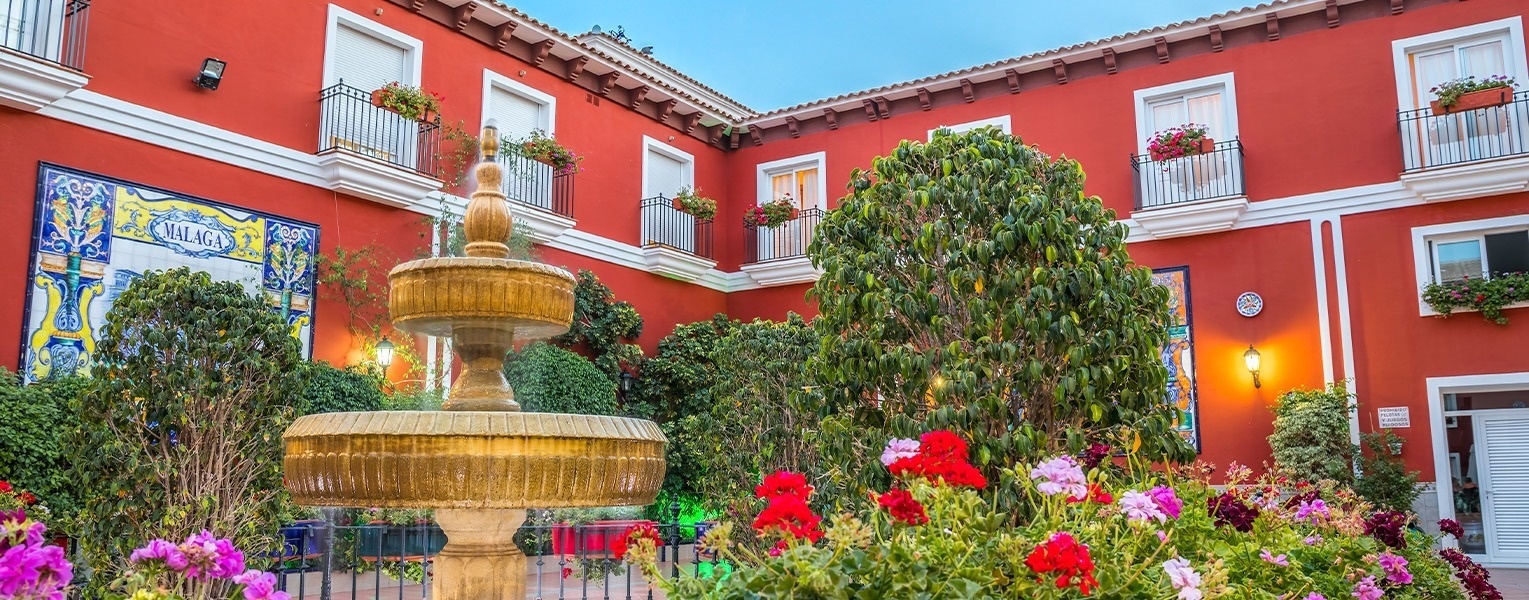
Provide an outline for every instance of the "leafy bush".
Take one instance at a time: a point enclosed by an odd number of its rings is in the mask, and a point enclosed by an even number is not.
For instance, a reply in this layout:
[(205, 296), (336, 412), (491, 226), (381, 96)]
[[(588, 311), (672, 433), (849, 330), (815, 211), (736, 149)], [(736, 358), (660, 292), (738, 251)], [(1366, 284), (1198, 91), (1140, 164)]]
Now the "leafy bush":
[[(1094, 441), (1133, 447), (1152, 460), (1192, 460), (1195, 451), (1173, 430), (1173, 410), (1162, 401), (1167, 377), (1160, 358), (1170, 320), (1167, 290), (1153, 283), (1150, 271), (1130, 260), (1125, 243), (1128, 230), (1098, 198), (1083, 196), (1083, 170), (1074, 160), (1055, 160), (992, 127), (956, 135), (942, 130), (928, 144), (904, 141), (888, 156), (874, 159), (872, 172), (852, 171), (850, 194), (819, 224), (808, 254), (824, 272), (810, 292), (822, 311), (815, 324), (824, 341), (813, 363), (830, 405), (849, 410), (861, 442), (831, 450), (828, 464), (860, 464), (887, 439), (947, 427), (971, 437), (976, 464), (992, 477), (1000, 465), (1062, 451), (1077, 453)], [(864, 468), (859, 488), (873, 487), (883, 476)]]
[(235, 282), (213, 282), (208, 274), (182, 268), (143, 275), (125, 290), (108, 313), (98, 346), (98, 359), (78, 413), (80, 430), (68, 438), (74, 481), (89, 482), (80, 521), (82, 547), (95, 571), (91, 582), (110, 583), (135, 545), (155, 538), (182, 539), (206, 529), (229, 538), (246, 551), (261, 553), (275, 546), (281, 502), (281, 435), (297, 413), (292, 400), (301, 397), (305, 384), (299, 345), (283, 318)]
[(307, 366), (309, 378), (303, 397), (305, 404), (303, 414), (318, 414), (340, 412), (377, 411), (382, 409), (384, 395), (380, 387), (380, 380), (378, 376), (359, 367), (349, 366), (343, 369), (336, 368), (324, 362), (314, 362)]
[(0, 435), (0, 481), (7, 481), (19, 488), (32, 492), (52, 512), (48, 520), (55, 530), (70, 531), (70, 521), (78, 507), (79, 482), (68, 477), (69, 461), (62, 438), (77, 422), (73, 411), (86, 380), (75, 377), (40, 382), (29, 386), (21, 386), (18, 376), (0, 368), (0, 421), (3, 425), (4, 435)]
[(1403, 438), (1388, 431), (1370, 432), (1361, 435), (1363, 445), (1366, 451), (1360, 458), (1360, 474), (1353, 487), (1356, 493), (1371, 503), (1389, 510), (1404, 512), (1411, 511), (1414, 503), (1420, 492), (1417, 486), (1417, 471), (1408, 472), (1402, 460), (1391, 453), (1390, 444), (1402, 444)]
[(579, 270), (577, 277), (574, 314), (569, 332), (550, 339), (552, 344), (566, 349), (587, 352), (596, 367), (614, 383), (618, 381), (623, 368), (641, 360), (642, 352), (640, 347), (631, 343), (642, 334), (643, 319), (629, 302), (616, 300), (614, 292), (602, 283), (594, 273), (588, 270)]
[(1350, 440), (1349, 418), (1353, 410), (1349, 403), (1351, 397), (1343, 383), (1334, 383), (1324, 390), (1293, 390), (1283, 394), (1272, 410), (1275, 414), (1274, 433), (1268, 437), (1276, 466), (1299, 480), (1313, 481), (1330, 480), (1347, 484), (1353, 481), (1354, 448)]
[(506, 362), (504, 372), (515, 392), (515, 398), (524, 411), (594, 415), (616, 415), (617, 409), (615, 384), (605, 377), (586, 359), (572, 352), (541, 342), (535, 342), (516, 352), (512, 352)]
[[(1000, 469), (1001, 484), (1025, 499), (1017, 516), (993, 506), (987, 483), (971, 464), (967, 443), (948, 431), (935, 431), (888, 447), (881, 464), (855, 465), (894, 476), (892, 488), (876, 496), (876, 506), (823, 520), (806, 506), (814, 491), (799, 474), (773, 473), (756, 489), (766, 505), (749, 528), (765, 540), (762, 546), (740, 545), (732, 523), (711, 530), (702, 544), (740, 567), (729, 576), (664, 578), (652, 534), (635, 528), (628, 536), (626, 555), (670, 598), (721, 600), (756, 598), (985, 598), (1132, 598), (1363, 599), (1392, 598), (1460, 600), (1466, 596), (1450, 565), (1465, 557), (1434, 552), (1435, 538), (1405, 528), (1403, 514), (1376, 512), (1340, 485), (1280, 489), (1272, 477), (1249, 482), (1244, 467), (1228, 471), (1225, 491), (1211, 487), (1206, 469), (1163, 472), (1133, 453), (1125, 470), (1083, 468), (1066, 455)], [(1489, 586), (1472, 588), (1477, 600), (1493, 597)], [(1470, 569), (1455, 565), (1463, 581)]]

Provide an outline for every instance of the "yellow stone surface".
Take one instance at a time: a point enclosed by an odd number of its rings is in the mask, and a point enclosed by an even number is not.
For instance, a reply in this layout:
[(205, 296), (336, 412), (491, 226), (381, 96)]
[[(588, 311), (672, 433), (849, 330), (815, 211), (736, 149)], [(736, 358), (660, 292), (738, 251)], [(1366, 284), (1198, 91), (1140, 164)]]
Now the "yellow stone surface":
[(573, 311), (575, 278), (566, 271), (540, 263), (496, 258), (466, 257), (444, 257), (411, 261), (395, 267), (390, 274), (389, 312), (394, 325), (400, 329), (429, 336), (450, 337), (455, 329), (470, 324), (514, 331), (516, 339), (543, 339), (568, 331)]

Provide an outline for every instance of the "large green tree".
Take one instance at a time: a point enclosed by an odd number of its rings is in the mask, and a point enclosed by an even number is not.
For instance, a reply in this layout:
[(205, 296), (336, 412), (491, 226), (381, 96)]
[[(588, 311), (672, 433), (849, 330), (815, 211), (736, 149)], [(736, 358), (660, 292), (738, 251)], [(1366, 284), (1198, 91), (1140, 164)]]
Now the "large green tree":
[(824, 273), (811, 291), (822, 312), (816, 323), (824, 340), (813, 362), (831, 404), (849, 407), (857, 427), (876, 433), (829, 447), (845, 464), (869, 464), (887, 437), (914, 437), (926, 430), (949, 427), (971, 440), (974, 460), (991, 475), (1014, 460), (1082, 449), (1088, 442), (1107, 441), (1152, 459), (1187, 460), (1194, 452), (1171, 428), (1173, 415), (1164, 398), (1166, 373), (1159, 357), (1169, 319), (1166, 290), (1152, 283), (1149, 270), (1132, 262), (1126, 251), (1127, 229), (1100, 200), (1083, 194), (1084, 173), (1076, 161), (1052, 158), (991, 127), (958, 135), (942, 130), (928, 143), (904, 141), (888, 156), (875, 159), (871, 170), (851, 173), (850, 192), (818, 227), (808, 255)]
[(183, 268), (147, 274), (130, 284), (107, 314), (89, 386), (79, 401), (79, 430), (70, 437), (72, 478), (87, 490), (80, 522), (81, 543), (95, 571), (91, 582), (110, 583), (133, 548), (155, 538), (178, 540), (204, 529), (232, 539), (252, 556), (274, 546), (281, 505), (281, 435), (296, 414), (306, 374), (299, 346), (284, 318), (236, 282), (213, 282), (206, 273)]

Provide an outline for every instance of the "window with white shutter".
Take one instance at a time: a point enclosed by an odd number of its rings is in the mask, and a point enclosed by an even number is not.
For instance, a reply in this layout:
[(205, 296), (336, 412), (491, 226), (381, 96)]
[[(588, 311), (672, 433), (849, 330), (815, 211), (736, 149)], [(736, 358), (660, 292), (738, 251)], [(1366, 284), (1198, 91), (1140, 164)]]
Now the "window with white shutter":
[(378, 89), (393, 81), (416, 86), (417, 78), (411, 76), (409, 49), (342, 23), (336, 28), (330, 71), (331, 83), (339, 83), (368, 92)]
[[(556, 98), (524, 84), (489, 70), (485, 69), (483, 116), (484, 122), (493, 121), (501, 137), (512, 142), (525, 139), (536, 131), (550, 135), (554, 133)], [(552, 166), (527, 158), (513, 155), (502, 158), (506, 173), (502, 190), (511, 200), (549, 210), (553, 210), (554, 170)]]
[(420, 69), (423, 47), (420, 41), (392, 30), (357, 14), (330, 4), (321, 102), (320, 151), (339, 149), (409, 168), (415, 168), (418, 153), (419, 123), (372, 105), (370, 98), (372, 92), (392, 82), (413, 86), (421, 84)]
[(645, 197), (663, 196), (672, 197), (682, 188), (694, 185), (689, 176), (689, 164), (680, 158), (655, 148), (648, 148), (646, 160), (646, 176), (647, 188), (644, 193)]

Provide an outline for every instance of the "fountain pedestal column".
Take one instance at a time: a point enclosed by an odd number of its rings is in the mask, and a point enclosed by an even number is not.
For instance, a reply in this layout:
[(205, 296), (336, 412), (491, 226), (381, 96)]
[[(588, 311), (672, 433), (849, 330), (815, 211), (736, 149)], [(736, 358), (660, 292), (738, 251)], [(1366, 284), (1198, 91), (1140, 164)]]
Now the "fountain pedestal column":
[(526, 585), (526, 558), (514, 542), (514, 536), (526, 518), (526, 510), (519, 509), (438, 509), (436, 519), (449, 540), (433, 561), (432, 598), (439, 600), (524, 600)]

